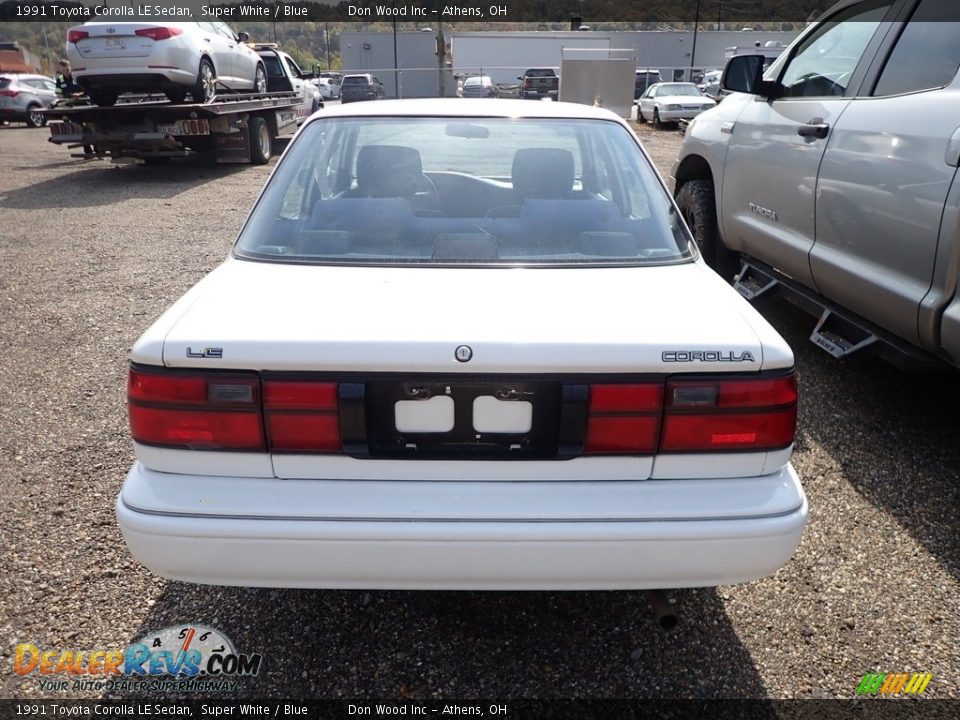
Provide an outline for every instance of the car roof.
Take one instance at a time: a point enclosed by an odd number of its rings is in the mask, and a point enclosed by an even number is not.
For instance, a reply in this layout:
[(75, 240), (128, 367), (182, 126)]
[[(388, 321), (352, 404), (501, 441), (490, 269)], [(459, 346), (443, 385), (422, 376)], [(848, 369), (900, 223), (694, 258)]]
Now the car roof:
[(9, 73), (5, 72), (0, 74), (0, 78), (8, 78), (13, 80), (34, 79), (44, 79), (53, 82), (53, 79), (45, 75), (26, 73)]
[(591, 119), (613, 120), (623, 124), (622, 119), (611, 111), (585, 104), (547, 101), (534, 102), (516, 99), (477, 100), (457, 98), (431, 98), (421, 99), (382, 100), (373, 102), (331, 106), (316, 118), (321, 119), (327, 117), (373, 117), (377, 116), (444, 117), (540, 118)]

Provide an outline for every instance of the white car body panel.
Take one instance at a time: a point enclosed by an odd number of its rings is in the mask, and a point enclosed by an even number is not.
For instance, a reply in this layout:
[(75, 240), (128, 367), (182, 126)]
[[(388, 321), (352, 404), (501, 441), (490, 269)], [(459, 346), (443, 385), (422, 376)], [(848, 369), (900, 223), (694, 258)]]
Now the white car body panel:
[[(117, 503), (118, 522), (135, 557), (162, 576), (192, 582), (233, 585), (334, 588), (475, 589), (625, 589), (703, 586), (741, 582), (769, 575), (786, 562), (799, 544), (807, 513), (806, 498), (789, 460), (792, 447), (774, 451), (620, 456), (588, 455), (565, 460), (372, 459), (337, 453), (216, 452), (134, 445), (137, 456)], [(230, 257), (161, 316), (132, 348), (133, 363), (173, 369), (279, 371), (402, 377), (408, 372), (493, 377), (552, 375), (586, 377), (589, 383), (635, 375), (748, 374), (792, 369), (793, 352), (768, 323), (700, 260), (655, 266), (523, 268), (340, 266), (248, 261)], [(473, 100), (387, 101), (331, 108), (323, 116), (430, 115), (489, 115), (492, 104)], [(504, 100), (494, 105), (503, 116), (591, 117), (627, 125), (602, 108)], [(720, 358), (670, 362), (663, 352), (721, 352)], [(468, 343), (474, 352), (469, 363), (457, 362), (453, 349)], [(202, 358), (195, 355), (208, 347), (222, 351)]]
[[(117, 514), (125, 539), (136, 557), (160, 575), (179, 580), (227, 585), (337, 588), (574, 590), (684, 587), (738, 583), (769, 575), (786, 562), (799, 543), (807, 512), (806, 498), (790, 465), (764, 478), (699, 481), (555, 484), (288, 481), (177, 476), (150, 472), (138, 464), (131, 470), (117, 504)], [(138, 504), (178, 509), (144, 511)]]
[[(250, 262), (230, 258), (200, 283), (196, 298), (165, 335), (162, 358), (144, 352), (141, 342), (156, 345), (159, 338), (148, 332), (132, 353), (138, 362), (207, 369), (268, 367), (273, 370), (352, 371), (401, 371), (413, 367), (422, 372), (510, 373), (515, 372), (688, 372), (697, 370), (744, 371), (790, 367), (793, 357), (784, 341), (763, 347), (754, 326), (764, 324), (736, 293), (720, 292), (706, 304), (702, 299), (713, 287), (726, 289), (719, 278), (702, 264), (690, 263), (655, 268), (469, 269), (312, 266)], [(722, 350), (736, 357), (750, 353), (751, 361), (666, 363), (661, 355), (665, 351)], [(223, 358), (189, 358), (186, 348), (221, 347)], [(453, 349), (461, 343), (471, 344), (475, 356), (468, 366), (454, 360)], [(461, 302), (437, 302), (461, 298), (473, 304), (481, 297), (483, 312), (465, 312)], [(339, 309), (344, 297), (352, 298), (350, 313), (322, 312), (323, 308)], [(518, 316), (517, 298), (530, 298), (522, 307), (523, 323), (510, 321)], [(429, 308), (429, 322), (417, 321), (415, 333), (409, 325)], [(573, 277), (578, 282), (578, 293), (565, 292)], [(499, 293), (488, 293), (493, 274)], [(637, 311), (657, 306), (655, 313)]]

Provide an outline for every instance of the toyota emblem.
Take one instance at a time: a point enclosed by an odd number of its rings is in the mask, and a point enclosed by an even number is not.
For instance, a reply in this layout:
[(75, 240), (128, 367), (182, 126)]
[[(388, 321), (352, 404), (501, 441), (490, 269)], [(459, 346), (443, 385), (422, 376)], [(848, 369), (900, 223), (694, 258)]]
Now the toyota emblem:
[(461, 345), (456, 348), (455, 353), (455, 357), (457, 361), (465, 363), (472, 359), (473, 352), (470, 347), (465, 345)]

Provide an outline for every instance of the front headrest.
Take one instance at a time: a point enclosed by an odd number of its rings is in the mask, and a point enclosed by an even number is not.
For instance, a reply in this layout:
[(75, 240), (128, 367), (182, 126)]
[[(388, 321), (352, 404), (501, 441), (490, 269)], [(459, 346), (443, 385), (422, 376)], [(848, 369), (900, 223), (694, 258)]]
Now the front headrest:
[(526, 198), (555, 199), (564, 198), (572, 192), (575, 178), (573, 154), (569, 151), (557, 148), (527, 148), (518, 150), (514, 157), (512, 169), (512, 181), (514, 189)]
[(419, 151), (414, 148), (403, 146), (379, 145), (366, 145), (360, 149), (357, 158), (356, 173), (358, 189), (364, 194), (375, 197), (404, 197), (413, 196), (422, 176), (422, 163)]

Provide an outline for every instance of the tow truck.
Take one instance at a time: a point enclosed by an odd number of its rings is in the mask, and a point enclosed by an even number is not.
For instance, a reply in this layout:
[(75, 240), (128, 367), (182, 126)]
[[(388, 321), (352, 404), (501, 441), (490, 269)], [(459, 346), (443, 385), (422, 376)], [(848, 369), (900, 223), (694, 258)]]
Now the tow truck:
[[(73, 149), (90, 148), (94, 157), (107, 157), (116, 163), (162, 164), (173, 158), (199, 153), (212, 154), (219, 163), (243, 163), (266, 164), (272, 156), (274, 140), (280, 136), (293, 134), (304, 120), (323, 105), (318, 89), (308, 81), (292, 59), (272, 44), (255, 44), (254, 48), (264, 59), (268, 74), (267, 92), (260, 94), (219, 93), (206, 103), (176, 104), (159, 95), (122, 96), (113, 107), (98, 107), (83, 100), (71, 102), (46, 110), (51, 134), (49, 142)], [(92, 153), (73, 153), (78, 157), (90, 157)]]

